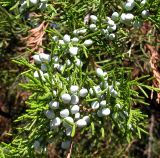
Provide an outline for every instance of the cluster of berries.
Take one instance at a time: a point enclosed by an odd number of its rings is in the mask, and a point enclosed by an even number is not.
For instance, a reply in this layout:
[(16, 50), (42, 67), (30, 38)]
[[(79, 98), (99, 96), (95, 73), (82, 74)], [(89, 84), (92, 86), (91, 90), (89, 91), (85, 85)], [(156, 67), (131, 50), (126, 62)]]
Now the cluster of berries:
[[(73, 125), (78, 128), (82, 129), (90, 124), (90, 122), (94, 120), (98, 118), (106, 117), (111, 114), (113, 119), (116, 119), (120, 117), (124, 119), (129, 116), (124, 107), (122, 111), (122, 105), (121, 105), (115, 101), (115, 105), (111, 105), (109, 101), (108, 103), (107, 96), (111, 97), (116, 100), (120, 96), (118, 89), (120, 83), (116, 81), (116, 86), (112, 84), (109, 84), (107, 71), (106, 73), (100, 68), (96, 68), (95, 71), (96, 74), (99, 78), (99, 82), (93, 86), (84, 87), (77, 85), (72, 85), (64, 92), (59, 94), (56, 90), (52, 90), (55, 97), (48, 103), (49, 107), (44, 113), (46, 117), (50, 120), (50, 130), (59, 129), (63, 129), (66, 137), (68, 137), (67, 141), (62, 142), (61, 148), (66, 149), (70, 146), (71, 141), (70, 140), (73, 128)], [(74, 69), (77, 67), (82, 73), (83, 69), (83, 63), (81, 59), (83, 55), (84, 51), (93, 46), (93, 40), (84, 38), (87, 35), (88, 31), (98, 31), (104, 35), (110, 40), (114, 40), (116, 37), (115, 33), (120, 24), (127, 25), (125, 26), (131, 25), (134, 27), (140, 27), (140, 21), (137, 21), (132, 13), (128, 13), (134, 8), (136, 3), (139, 3), (144, 6), (146, 2), (146, 0), (140, 2), (136, 2), (133, 0), (127, 0), (127, 2), (123, 4), (124, 13), (114, 12), (111, 16), (105, 19), (105, 27), (99, 30), (98, 25), (98, 18), (94, 15), (90, 15), (90, 19), (91, 23), (87, 27), (74, 30), (72, 34), (75, 36), (71, 38), (71, 35), (65, 34), (60, 40), (58, 36), (53, 36), (52, 39), (56, 44), (56, 49), (55, 54), (51, 55), (44, 53), (37, 54), (33, 56), (35, 63), (40, 65), (40, 70), (34, 72), (34, 77), (41, 78), (44, 82), (48, 81), (45, 79), (50, 75), (46, 72), (48, 71), (47, 65), (52, 67), (54, 73), (59, 73), (68, 81), (72, 79), (72, 75), (65, 75), (68, 74), (67, 68)], [(149, 14), (148, 10), (143, 10), (141, 14), (142, 18), (146, 18)], [(119, 115), (114, 115), (114, 107), (119, 110)], [(55, 87), (57, 82), (59, 82), (63, 88), (63, 81), (57, 81), (56, 84), (53, 80), (52, 82)], [(86, 113), (84, 109), (91, 110)], [(36, 1), (30, 0), (33, 4)], [(132, 128), (130, 124), (128, 128)], [(38, 144), (37, 142), (34, 144)]]
[(48, 3), (47, 5), (48, 0), (30, 0), (28, 1), (29, 3), (28, 2), (27, 4), (27, 0), (22, 0), (21, 2), (20, 11), (23, 11), (27, 9), (27, 7), (31, 6), (35, 6), (41, 10), (43, 10), (47, 7)]

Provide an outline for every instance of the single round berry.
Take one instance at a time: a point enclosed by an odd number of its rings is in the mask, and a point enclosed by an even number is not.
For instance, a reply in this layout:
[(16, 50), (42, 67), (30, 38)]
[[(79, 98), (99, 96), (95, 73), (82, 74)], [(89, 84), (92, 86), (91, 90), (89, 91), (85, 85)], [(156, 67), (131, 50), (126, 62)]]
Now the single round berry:
[(110, 109), (109, 108), (106, 108), (102, 109), (102, 115), (105, 116), (109, 115), (110, 113)]
[(79, 119), (76, 123), (77, 126), (81, 128), (87, 126), (87, 122), (83, 119)]
[(74, 43), (78, 43), (79, 39), (76, 37), (75, 37), (70, 40)]
[(45, 110), (47, 111), (44, 111), (45, 116), (49, 119), (53, 119), (55, 117), (55, 113), (54, 112), (50, 110)]
[(65, 93), (66, 94), (62, 94), (61, 98), (63, 102), (63, 103), (67, 104), (70, 103), (71, 99), (71, 96), (69, 94)]
[(71, 113), (74, 114), (78, 113), (80, 108), (78, 105), (73, 105), (71, 108)]
[(70, 88), (70, 92), (73, 94), (77, 92), (78, 92), (79, 88), (77, 85), (72, 85)]
[(95, 110), (99, 108), (99, 102), (97, 101), (95, 101), (91, 103), (91, 107), (94, 111)]
[(79, 97), (76, 95), (72, 95), (71, 98), (71, 104), (74, 105), (78, 104), (79, 102)]
[(82, 88), (79, 92), (79, 96), (82, 97), (84, 97), (88, 95), (88, 90), (86, 88)]
[(104, 74), (103, 70), (101, 68), (97, 68), (96, 71), (97, 76), (102, 77)]
[(119, 13), (118, 12), (114, 12), (111, 17), (113, 19), (111, 20), (117, 21), (119, 17)]
[(43, 61), (50, 61), (50, 55), (49, 54), (41, 53), (40, 52), (39, 56), (42, 62)]
[(58, 117), (57, 117), (52, 120), (50, 120), (50, 128), (52, 129), (60, 126), (61, 122), (61, 119)]
[(64, 118), (69, 116), (69, 110), (68, 109), (64, 109), (60, 111), (60, 115), (63, 119)]
[(41, 61), (40, 56), (36, 54), (37, 55), (33, 55), (32, 57), (34, 60), (36, 64), (37, 62), (37, 64), (41, 63)]
[(85, 45), (83, 46), (91, 46), (93, 43), (93, 41), (89, 39), (87, 40), (85, 40), (83, 44)]
[(71, 47), (70, 46), (69, 51), (71, 55), (72, 56), (76, 56), (78, 52), (78, 47)]
[(149, 11), (147, 10), (143, 10), (141, 14), (143, 18), (147, 18), (149, 14)]
[(55, 101), (51, 101), (49, 104), (49, 107), (52, 109), (58, 109), (59, 107), (59, 102)]
[(90, 18), (92, 22), (96, 23), (98, 19), (97, 16), (93, 15), (91, 15)]
[(69, 43), (70, 41), (70, 36), (66, 34), (65, 36), (64, 34), (63, 40), (65, 43)]
[(90, 117), (89, 116), (85, 116), (81, 119), (84, 119), (87, 123), (88, 125), (90, 122)]

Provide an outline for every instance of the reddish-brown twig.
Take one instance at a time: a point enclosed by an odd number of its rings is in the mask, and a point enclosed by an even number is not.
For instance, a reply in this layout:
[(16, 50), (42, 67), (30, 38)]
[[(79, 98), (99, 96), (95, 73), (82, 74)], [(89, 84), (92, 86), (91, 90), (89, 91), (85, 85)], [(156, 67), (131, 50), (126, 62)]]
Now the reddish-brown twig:
[[(146, 48), (150, 51), (150, 56), (151, 54), (150, 59), (150, 63), (154, 78), (156, 78), (153, 80), (153, 84), (156, 88), (160, 88), (160, 72), (158, 66), (158, 64), (160, 60), (160, 56), (155, 47), (148, 44), (146, 44)], [(158, 91), (157, 96), (157, 102), (160, 103), (160, 94)]]
[(72, 140), (68, 151), (67, 154), (66, 158), (70, 158), (71, 156), (73, 146), (73, 142)]

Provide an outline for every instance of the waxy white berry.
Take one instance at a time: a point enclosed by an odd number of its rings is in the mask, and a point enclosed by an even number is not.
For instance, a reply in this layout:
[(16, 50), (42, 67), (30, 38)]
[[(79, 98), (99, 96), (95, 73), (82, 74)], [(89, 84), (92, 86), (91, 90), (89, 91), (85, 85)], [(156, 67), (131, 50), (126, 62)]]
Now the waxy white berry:
[[(37, 78), (42, 77), (43, 79), (43, 73), (40, 69), (38, 74), (38, 71), (35, 71), (34, 73), (34, 77)], [(40, 77), (39, 75), (40, 73)]]
[(147, 0), (142, 0), (140, 4), (141, 6), (142, 4), (142, 6), (146, 4)]
[(91, 89), (90, 87), (89, 92), (92, 97), (94, 94), (94, 92), (92, 88)]
[(78, 104), (79, 102), (79, 97), (76, 95), (72, 95), (71, 98), (71, 104), (74, 105)]
[(136, 1), (134, 0), (127, 0), (127, 2), (134, 3)]
[(105, 76), (104, 80), (107, 81), (108, 79), (107, 72), (104, 72), (104, 78)]
[(97, 68), (96, 71), (97, 76), (101, 77), (104, 76), (104, 73), (102, 69), (101, 68)]
[(70, 67), (72, 63), (71, 62), (69, 59), (67, 59), (66, 64), (69, 68)]
[(70, 91), (72, 94), (78, 92), (79, 88), (77, 85), (73, 85), (70, 87)]
[(109, 115), (110, 113), (110, 109), (109, 108), (106, 108), (102, 109), (102, 115), (105, 116)]
[(70, 40), (74, 43), (78, 43), (79, 39), (76, 37), (75, 37)]
[(52, 66), (57, 69), (60, 67), (60, 64), (58, 63), (56, 63)]
[(73, 33), (74, 35), (78, 35), (79, 31), (78, 33), (78, 30), (74, 30)]
[(149, 11), (147, 10), (143, 10), (141, 14), (143, 18), (147, 18), (149, 14)]
[(113, 89), (113, 90), (110, 91), (110, 92), (113, 97), (117, 97), (118, 96), (118, 92), (117, 91)]
[(70, 103), (71, 99), (71, 96), (69, 94), (65, 93), (66, 94), (62, 94), (61, 98), (63, 102), (63, 103), (67, 104)]
[(57, 95), (57, 91), (55, 90), (53, 90), (53, 95), (56, 96)]
[(79, 67), (83, 66), (83, 63), (80, 59), (76, 58), (75, 60), (75, 64), (78, 68)]
[(60, 115), (63, 119), (64, 118), (69, 116), (69, 110), (68, 109), (64, 109), (60, 111)]
[(85, 40), (83, 44), (85, 45), (83, 46), (89, 46), (93, 44), (93, 41), (89, 39), (87, 40)]
[(74, 118), (77, 119), (81, 118), (80, 117), (80, 113), (78, 113), (80, 112), (76, 113)]
[(123, 22), (127, 21), (126, 20), (126, 14), (124, 13), (122, 13), (120, 17), (120, 21)]
[(53, 36), (52, 38), (55, 42), (58, 41), (58, 36)]
[(61, 119), (58, 117), (57, 117), (52, 120), (50, 120), (50, 128), (52, 129), (60, 126), (61, 122)]
[(99, 102), (97, 101), (95, 101), (91, 103), (91, 107), (94, 111), (95, 110), (99, 108)]
[(107, 29), (101, 29), (101, 33), (105, 35), (108, 35), (109, 33)]
[(45, 116), (49, 119), (53, 119), (55, 116), (54, 112), (50, 110), (45, 110), (47, 111), (44, 111)]
[(90, 122), (90, 117), (89, 116), (85, 116), (81, 119), (84, 119), (87, 123), (88, 125)]
[(96, 23), (98, 19), (97, 16), (93, 15), (91, 15), (90, 18), (92, 22)]
[(88, 27), (92, 30), (95, 31), (97, 28), (98, 27), (94, 24), (92, 24)]
[(100, 103), (101, 108), (102, 107), (105, 107), (107, 105), (106, 100), (102, 100)]
[(114, 40), (116, 36), (114, 35), (116, 34), (111, 33), (110, 35), (109, 33), (109, 38), (110, 40)]
[(63, 65), (59, 65), (57, 68), (58, 71), (62, 72), (64, 70), (65, 66)]
[(49, 54), (41, 53), (40, 52), (39, 56), (42, 62), (43, 61), (49, 61), (50, 59), (50, 55)]
[(121, 108), (121, 105), (119, 104), (114, 105), (118, 108)]
[(70, 46), (69, 51), (71, 55), (72, 56), (76, 56), (78, 52), (78, 47), (71, 47)]
[(65, 43), (69, 43), (70, 41), (70, 36), (66, 34), (65, 36), (64, 34), (63, 40)]
[(110, 26), (114, 26), (115, 24), (113, 20), (109, 19), (107, 22), (108, 25)]
[(54, 63), (58, 63), (59, 61), (59, 57), (57, 56), (53, 56), (53, 59)]
[(117, 27), (115, 26), (117, 25), (112, 25), (114, 26), (108, 26), (107, 28), (108, 32), (112, 32), (115, 31)]
[(60, 40), (58, 41), (60, 45), (64, 45), (64, 43), (65, 45), (64, 40)]
[(41, 64), (41, 60), (39, 55), (37, 54), (35, 55), (33, 55), (32, 58), (34, 59), (35, 63), (39, 64), (40, 62)]
[(130, 13), (127, 13), (125, 19), (126, 21), (130, 21), (134, 19), (134, 15)]
[(73, 105), (71, 109), (71, 113), (74, 114), (78, 113), (80, 108), (78, 105)]
[(40, 2), (44, 2), (42, 3), (48, 2), (48, 0), (40, 0)]
[(134, 8), (135, 4), (134, 2), (127, 2), (124, 6), (124, 8), (128, 11), (132, 10)]
[(66, 135), (69, 136), (70, 136), (72, 132), (72, 128), (70, 127), (69, 126), (66, 130)]
[(84, 97), (88, 95), (88, 90), (86, 88), (82, 88), (79, 92), (79, 96), (82, 97)]
[(78, 29), (78, 34), (85, 34), (87, 31), (87, 29), (80, 29), (79, 31)]
[(119, 13), (118, 12), (114, 12), (111, 17), (113, 19), (111, 20), (117, 21), (119, 17)]
[(59, 107), (59, 102), (55, 101), (51, 101), (49, 104), (49, 107), (52, 109), (58, 109)]
[(47, 71), (47, 67), (46, 64), (42, 64), (41, 66), (41, 70), (44, 72)]
[(95, 86), (93, 86), (93, 88), (96, 94), (98, 95), (99, 92), (101, 92), (101, 89), (99, 85)]
[(30, 3), (33, 4), (37, 4), (38, 2), (38, 0), (30, 0)]
[(83, 119), (79, 119), (76, 123), (77, 126), (81, 128), (87, 126), (87, 122)]

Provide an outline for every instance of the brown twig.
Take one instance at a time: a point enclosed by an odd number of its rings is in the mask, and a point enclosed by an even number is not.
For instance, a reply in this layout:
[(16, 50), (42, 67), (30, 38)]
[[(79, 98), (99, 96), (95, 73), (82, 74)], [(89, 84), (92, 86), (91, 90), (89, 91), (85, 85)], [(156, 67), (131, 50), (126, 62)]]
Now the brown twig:
[(42, 53), (43, 51), (42, 45), (43, 39), (45, 32), (46, 27), (47, 29), (48, 24), (45, 24), (44, 20), (39, 26), (33, 29), (32, 28), (29, 32), (29, 35), (27, 37), (20, 39), (26, 43), (26, 47), (31, 49), (33, 51), (37, 51), (38, 53)]
[(73, 146), (73, 142), (72, 140), (68, 151), (67, 154), (66, 158), (70, 158), (71, 156)]
[[(154, 87), (159, 88), (160, 88), (160, 72), (158, 66), (158, 64), (160, 60), (160, 56), (155, 47), (148, 44), (146, 44), (146, 48), (150, 51), (150, 56), (151, 54), (150, 59), (150, 63), (154, 78), (155, 78), (153, 81), (153, 83)], [(160, 103), (160, 94), (158, 91), (157, 96), (157, 102)], [(153, 94), (152, 92), (151, 98), (153, 98)]]

